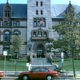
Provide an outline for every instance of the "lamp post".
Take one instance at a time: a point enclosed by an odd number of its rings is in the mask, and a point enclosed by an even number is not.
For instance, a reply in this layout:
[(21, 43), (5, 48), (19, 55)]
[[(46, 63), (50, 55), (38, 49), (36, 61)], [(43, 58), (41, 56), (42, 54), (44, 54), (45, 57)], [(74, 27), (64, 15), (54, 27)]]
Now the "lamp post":
[(32, 45), (30, 44), (28, 44), (29, 51), (30, 57), (31, 60), (31, 56), (30, 52)]
[(29, 58), (29, 62), (30, 62), (28, 66), (28, 70), (32, 69), (31, 68), (32, 56), (30, 53), (30, 52), (32, 45), (30, 44), (28, 44), (29, 51), (30, 57)]
[(64, 58), (64, 54), (65, 53), (61, 52), (61, 59), (62, 67), (62, 71), (63, 73), (63, 68)]
[(6, 61), (7, 51), (3, 51), (4, 59), (4, 74), (5, 76), (6, 68)]
[(16, 69), (17, 61), (14, 61), (15, 69), (15, 76), (16, 74)]

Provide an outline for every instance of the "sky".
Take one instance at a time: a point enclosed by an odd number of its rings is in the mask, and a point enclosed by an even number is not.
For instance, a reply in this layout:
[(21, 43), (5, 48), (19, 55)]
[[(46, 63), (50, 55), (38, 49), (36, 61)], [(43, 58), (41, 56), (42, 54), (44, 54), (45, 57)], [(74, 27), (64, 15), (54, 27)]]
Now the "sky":
[[(55, 0), (51, 0), (51, 4), (69, 4), (69, 1), (71, 1), (72, 4), (75, 4), (80, 6), (80, 0)], [(8, 0), (9, 3), (14, 3), (19, 4), (19, 3), (23, 4), (27, 4), (27, 0)], [(8, 1), (6, 0), (0, 0), (0, 3), (6, 3)]]

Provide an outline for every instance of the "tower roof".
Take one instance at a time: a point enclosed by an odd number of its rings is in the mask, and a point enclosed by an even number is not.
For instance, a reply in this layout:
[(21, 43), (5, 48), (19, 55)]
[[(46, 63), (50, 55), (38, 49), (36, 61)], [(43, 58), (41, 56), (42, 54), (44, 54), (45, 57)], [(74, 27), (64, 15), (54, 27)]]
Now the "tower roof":
[(4, 9), (11, 9), (11, 7), (9, 3), (8, 4), (8, 0), (7, 1), (5, 5), (4, 4)]
[(66, 9), (66, 12), (71, 12), (72, 7), (73, 7), (71, 3), (71, 1), (69, 1), (69, 3)]

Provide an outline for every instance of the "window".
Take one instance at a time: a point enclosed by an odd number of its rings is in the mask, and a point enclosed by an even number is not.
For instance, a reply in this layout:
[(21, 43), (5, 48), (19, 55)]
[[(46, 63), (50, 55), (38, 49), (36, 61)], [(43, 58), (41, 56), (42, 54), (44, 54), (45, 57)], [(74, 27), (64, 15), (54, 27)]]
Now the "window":
[(19, 26), (20, 26), (20, 22), (18, 21), (13, 21), (13, 25), (14, 27)]
[(4, 21), (4, 26), (10, 26), (10, 21)]
[(19, 35), (19, 31), (14, 31), (13, 35), (14, 34), (15, 35)]
[(38, 36), (41, 37), (42, 35), (42, 31), (38, 31)]
[(15, 22), (17, 23), (17, 26), (21, 26), (20, 25), (19, 21)]
[(9, 49), (9, 45), (6, 45), (2, 47), (5, 49)]
[(38, 0), (36, 3), (36, 6), (38, 6)]
[(10, 21), (7, 21), (7, 26), (10, 26)]
[(36, 36), (36, 32), (33, 32), (33, 36), (35, 37)]
[(38, 22), (36, 23), (38, 23), (38, 27), (40, 27), (40, 18), (38, 18)]
[(14, 21), (13, 24), (13, 26), (16, 26), (16, 21)]
[(33, 26), (36, 27), (37, 27), (37, 19), (35, 17), (34, 20)]
[(46, 21), (44, 17), (42, 20), (43, 22), (42, 26), (45, 27), (46, 25)]
[(41, 10), (41, 15), (43, 15), (43, 10)]
[(37, 68), (32, 71), (34, 72), (39, 72), (40, 70), (41, 69)]
[(5, 17), (10, 17), (10, 11), (5, 11)]
[(4, 32), (4, 41), (10, 41), (10, 33), (11, 32), (8, 31)]
[(0, 32), (0, 42), (1, 40), (1, 30)]
[(49, 71), (45, 68), (41, 68), (41, 71), (43, 72), (47, 72)]
[(43, 2), (42, 3), (41, 1), (40, 6), (43, 6)]
[(4, 26), (7, 26), (7, 21), (5, 21), (4, 24)]
[(40, 22), (40, 27), (45, 27), (45, 22), (46, 21), (42, 20)]
[(36, 27), (46, 27), (46, 22), (45, 18), (34, 18), (33, 22), (33, 26)]
[(44, 32), (44, 36), (47, 36), (47, 32)]
[(7, 21), (4, 21), (4, 26), (7, 26)]
[(38, 15), (38, 10), (36, 10), (36, 15)]
[(38, 22), (34, 21), (34, 27), (37, 27), (37, 23)]
[(1, 25), (1, 20), (0, 22), (0, 27)]

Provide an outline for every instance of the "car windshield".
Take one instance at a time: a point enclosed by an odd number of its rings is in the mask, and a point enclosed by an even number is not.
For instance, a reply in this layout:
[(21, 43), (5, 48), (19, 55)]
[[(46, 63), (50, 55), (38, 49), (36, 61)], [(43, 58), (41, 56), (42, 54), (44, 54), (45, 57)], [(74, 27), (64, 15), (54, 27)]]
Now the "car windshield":
[(48, 72), (48, 69), (43, 67), (41, 69), (42, 72)]
[(32, 67), (31, 72), (39, 72), (41, 70), (38, 68), (33, 68)]

